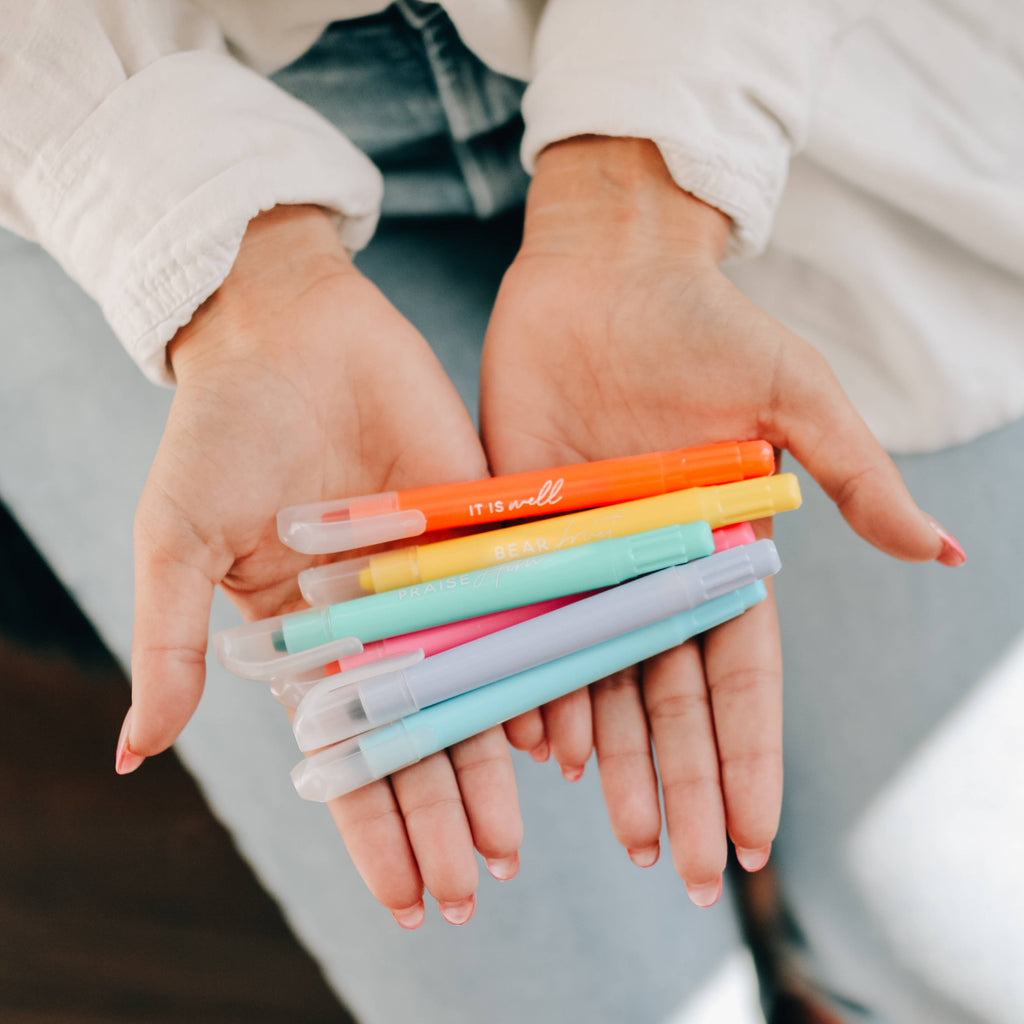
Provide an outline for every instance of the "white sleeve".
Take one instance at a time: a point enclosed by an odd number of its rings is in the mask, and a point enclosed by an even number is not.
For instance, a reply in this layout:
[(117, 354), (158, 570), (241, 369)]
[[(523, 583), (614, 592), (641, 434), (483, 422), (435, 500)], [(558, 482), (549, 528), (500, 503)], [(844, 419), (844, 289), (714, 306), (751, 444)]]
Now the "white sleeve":
[(375, 228), (382, 191), (381, 176), (369, 159), (315, 112), (231, 57), (215, 23), (185, 0), (0, 0), (0, 224), (42, 245), (98, 303), (123, 344), (150, 380), (174, 383), (164, 352), (166, 343), (228, 275), (250, 218), (278, 204), (311, 203), (333, 210), (343, 244), (353, 251), (365, 245)]
[(642, 137), (656, 142), (677, 185), (730, 216), (734, 223), (728, 256), (745, 259), (764, 248), (785, 180), (790, 156), (803, 145), (819, 81), (840, 35), (870, 5), (861, 0), (634, 0), (548, 0), (535, 38), (533, 75), (522, 104), (526, 128), (523, 144), (523, 164), (532, 172), (538, 152), (555, 141), (583, 134)]

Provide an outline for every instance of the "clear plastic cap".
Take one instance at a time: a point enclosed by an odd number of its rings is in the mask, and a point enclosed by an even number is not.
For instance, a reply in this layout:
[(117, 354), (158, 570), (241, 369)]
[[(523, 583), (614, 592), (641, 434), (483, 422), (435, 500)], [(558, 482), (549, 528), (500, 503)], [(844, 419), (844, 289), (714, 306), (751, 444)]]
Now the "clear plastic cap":
[(357, 558), (347, 559), (321, 566), (304, 570), (298, 574), (298, 583), (303, 597), (312, 607), (324, 607), (365, 596), (375, 591), (364, 589), (361, 581), (364, 572), (370, 568), (371, 555)]
[(308, 757), (293, 768), (290, 774), (297, 792), (303, 799), (325, 802), (353, 791), (419, 760), (420, 756), (412, 737), (402, 728), (388, 727), (378, 733), (373, 733), (336, 744)]
[[(425, 651), (419, 650), (385, 659), (324, 679), (309, 690), (301, 702), (293, 719), (293, 731), (300, 750), (309, 751), (352, 737), (379, 725), (394, 721), (416, 710), (417, 706), (404, 681), (403, 671), (423, 660)], [(372, 681), (375, 689), (383, 689), (372, 707), (367, 708), (359, 684)], [(387, 706), (380, 708), (382, 696)]]
[(290, 507), (280, 510), (277, 517), (278, 533), (283, 543), (294, 550), (309, 554), (323, 554), (354, 549), (417, 536), (426, 531), (426, 516), (417, 509), (400, 510), (397, 492), (384, 492), (379, 494)]
[(363, 754), (358, 739), (351, 739), (313, 755), (296, 765), (290, 773), (294, 786), (300, 797), (307, 800), (325, 802), (367, 785), (376, 778), (369, 763)]
[[(304, 696), (321, 681), (336, 678), (341, 674), (338, 665), (339, 659), (347, 659), (353, 655), (344, 653), (354, 638), (345, 638), (295, 655), (296, 662), (290, 664), (283, 658), (283, 670), (268, 680), (271, 693), (278, 702), (288, 708), (297, 708)], [(382, 648), (376, 647), (369, 651), (354, 652), (367, 655), (367, 665), (384, 657)], [(317, 661), (323, 660), (323, 664), (304, 670), (304, 659), (306, 655), (315, 656)], [(340, 652), (335, 656), (334, 651)]]
[(217, 632), (213, 638), (214, 649), (219, 662), (231, 672), (244, 678), (265, 681), (300, 678), (304, 674), (322, 668), (339, 659), (362, 652), (362, 645), (356, 637), (344, 638), (290, 655), (285, 647), (283, 627), (285, 616), (277, 616)]
[(303, 674), (296, 678), (289, 677), (279, 678), (273, 678), (269, 680), (271, 694), (282, 706), (293, 709), (297, 708), (304, 696), (321, 681), (330, 678), (339, 673), (329, 671), (332, 665), (327, 665)]
[(419, 579), (418, 546), (408, 545), (371, 555), (352, 558), (305, 570), (299, 573), (298, 580), (303, 597), (314, 607), (324, 607), (402, 586)]

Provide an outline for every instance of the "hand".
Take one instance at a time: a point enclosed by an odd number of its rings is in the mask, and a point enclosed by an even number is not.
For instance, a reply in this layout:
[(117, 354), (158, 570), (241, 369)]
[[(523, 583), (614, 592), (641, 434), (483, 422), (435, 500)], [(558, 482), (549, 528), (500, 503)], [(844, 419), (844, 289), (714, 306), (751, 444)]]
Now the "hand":
[[(850, 404), (821, 355), (745, 299), (717, 269), (729, 232), (728, 218), (676, 187), (652, 142), (588, 137), (558, 143), (542, 153), (528, 199), (524, 243), (503, 282), (490, 323), (483, 356), (481, 414), (485, 445), (495, 474), (727, 440), (764, 439), (790, 451), (830, 495), (855, 531), (880, 549), (899, 558), (960, 563), (956, 543), (916, 507), (894, 466)], [(557, 702), (507, 725), (510, 742), (544, 760), (550, 748), (568, 778), (578, 778), (594, 742), (613, 831), (637, 865), (657, 860), (661, 820), (648, 728), (657, 753), (674, 864), (698, 906), (713, 903), (720, 891), (729, 834), (743, 866), (754, 870), (766, 862), (778, 822), (782, 791), (780, 646), (771, 598), (744, 616), (643, 666), (604, 682)]]
[[(486, 476), (485, 456), (465, 408), (423, 338), (350, 263), (325, 213), (313, 207), (281, 207), (252, 221), (230, 276), (168, 347), (178, 385), (164, 434), (137, 510), (135, 525), (136, 596), (132, 664), (133, 704), (123, 730), (117, 769), (125, 771), (170, 746), (197, 706), (204, 683), (209, 612), (214, 587), (219, 583), (247, 619), (263, 618), (301, 607), (295, 575), (315, 561), (285, 548), (276, 535), (275, 514), (285, 505)], [(331, 804), (331, 810), (358, 869), (372, 892), (405, 927), (416, 927), (425, 914), (421, 898), (424, 883), (454, 923), (469, 919), (477, 880), (474, 845), (502, 877), (516, 873), (521, 827), (508, 748), (500, 728), (493, 730)]]

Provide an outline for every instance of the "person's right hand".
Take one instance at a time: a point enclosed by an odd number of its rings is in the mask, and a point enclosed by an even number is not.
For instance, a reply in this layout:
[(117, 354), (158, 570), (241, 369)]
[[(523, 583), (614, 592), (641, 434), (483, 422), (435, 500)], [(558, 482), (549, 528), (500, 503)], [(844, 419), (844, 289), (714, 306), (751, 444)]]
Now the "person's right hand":
[[(313, 207), (280, 207), (252, 221), (228, 279), (172, 342), (168, 353), (179, 384), (164, 433), (138, 507), (135, 523), (136, 594), (132, 663), (132, 703), (119, 744), (117, 767), (122, 774), (172, 744), (198, 704), (204, 683), (210, 603), (218, 582), (248, 620), (302, 608), (295, 575), (316, 561), (285, 548), (276, 535), (275, 512), (288, 505), (487, 476), (487, 463), (467, 411), (424, 339), (352, 265), (325, 213)], [(474, 845), (499, 879), (515, 875), (522, 829), (509, 750), (499, 727), (330, 804), (353, 861), (372, 892), (405, 928), (422, 922), (424, 884), (451, 923), (463, 923), (473, 913), (477, 874)]]

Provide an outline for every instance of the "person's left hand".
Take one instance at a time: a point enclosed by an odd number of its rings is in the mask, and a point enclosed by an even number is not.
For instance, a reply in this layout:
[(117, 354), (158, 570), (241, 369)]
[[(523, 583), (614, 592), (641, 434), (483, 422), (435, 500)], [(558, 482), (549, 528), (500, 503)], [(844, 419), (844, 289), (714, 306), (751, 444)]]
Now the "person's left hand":
[[(482, 366), (481, 419), (487, 455), (495, 475), (720, 441), (763, 438), (792, 452), (833, 498), (852, 527), (877, 547), (902, 559), (959, 562), (946, 534), (915, 506), (893, 465), (854, 410), (821, 355), (743, 297), (717, 269), (731, 228), (727, 217), (676, 187), (653, 143), (635, 139), (579, 138), (556, 144), (541, 154), (527, 205), (524, 243), (502, 284), (488, 330)], [(506, 724), (510, 743), (542, 761), (552, 752), (567, 779), (579, 778), (594, 745), (613, 831), (636, 865), (649, 866), (658, 858), (661, 817), (651, 741), (657, 752), (672, 859), (694, 903), (706, 907), (718, 899), (730, 836), (742, 866), (755, 871), (766, 863), (778, 823), (782, 791), (781, 652), (771, 585), (768, 600), (706, 636)], [(755, 525), (761, 537), (770, 535), (770, 520)]]

